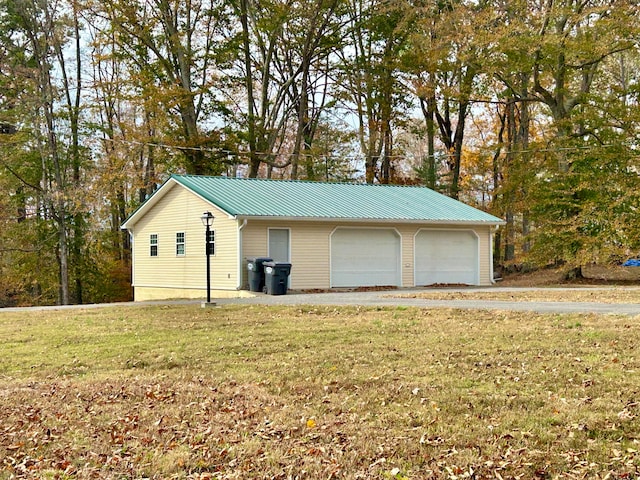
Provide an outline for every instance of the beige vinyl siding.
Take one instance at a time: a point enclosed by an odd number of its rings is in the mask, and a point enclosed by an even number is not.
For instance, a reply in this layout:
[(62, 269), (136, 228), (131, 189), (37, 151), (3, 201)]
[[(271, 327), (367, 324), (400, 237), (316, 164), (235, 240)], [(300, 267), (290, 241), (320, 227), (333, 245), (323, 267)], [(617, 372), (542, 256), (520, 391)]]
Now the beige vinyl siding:
[(491, 232), (490, 227), (456, 226), (420, 224), (390, 225), (386, 223), (332, 223), (299, 221), (283, 222), (271, 222), (249, 219), (242, 232), (243, 279), (241, 284), (245, 289), (248, 282), (246, 270), (246, 258), (268, 256), (268, 228), (290, 228), (290, 233), (292, 271), (290, 281), (290, 288), (297, 289), (330, 288), (330, 234), (336, 227), (356, 227), (395, 228), (401, 236), (402, 287), (414, 287), (414, 236), (420, 229), (429, 228), (472, 230), (478, 235), (480, 279), (480, 285), (491, 285), (490, 261), (492, 253), (490, 240)]
[(242, 229), (243, 257), (243, 280), (242, 285), (246, 287), (248, 280), (246, 269), (246, 258), (268, 256), (268, 228), (283, 228), (290, 229), (290, 245), (292, 269), (290, 276), (290, 288), (295, 289), (318, 288), (329, 288), (329, 236), (335, 225), (316, 222), (297, 222), (283, 223), (254, 220), (248, 220), (247, 225)]
[[(238, 284), (237, 221), (204, 201), (194, 194), (181, 186), (174, 186), (133, 226), (134, 243), (133, 250), (135, 264), (133, 283), (134, 288), (201, 289), (204, 297), (206, 288), (205, 229), (200, 218), (205, 211), (211, 211), (215, 217), (212, 229), (215, 231), (215, 255), (211, 257), (211, 289), (236, 289)], [(179, 231), (185, 233), (185, 254), (181, 256), (176, 255), (176, 235)], [(149, 242), (150, 234), (158, 234), (158, 257), (151, 257), (149, 253)]]
[(475, 230), (479, 237), (480, 261), (480, 285), (490, 285), (493, 279), (492, 264), (492, 257), (493, 255), (491, 238), (492, 234), (491, 227), (477, 227)]
[(328, 288), (330, 280), (330, 263), (329, 259), (330, 243), (330, 234), (333, 229), (317, 223), (306, 223), (300, 226), (294, 225), (291, 231), (291, 255), (292, 271), (291, 276), (292, 288), (310, 289), (315, 288)]
[(242, 274), (240, 285), (241, 289), (248, 289), (248, 283), (247, 258), (258, 257), (266, 257), (268, 250), (268, 243), (267, 231), (268, 223), (248, 220), (246, 225), (241, 229), (241, 250), (240, 254), (242, 258), (241, 270)]
[(410, 287), (414, 285), (414, 234), (416, 230), (415, 225), (398, 225), (397, 229), (401, 236), (401, 246), (402, 287)]

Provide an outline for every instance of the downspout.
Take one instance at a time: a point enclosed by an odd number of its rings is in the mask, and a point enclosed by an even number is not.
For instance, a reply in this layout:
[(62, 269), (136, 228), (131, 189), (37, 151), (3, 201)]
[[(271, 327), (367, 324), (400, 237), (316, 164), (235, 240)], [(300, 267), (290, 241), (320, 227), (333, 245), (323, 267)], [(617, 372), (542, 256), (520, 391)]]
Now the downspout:
[(131, 287), (133, 300), (135, 301), (135, 256), (134, 234), (133, 229), (127, 229), (130, 239), (131, 263)]
[(242, 284), (242, 278), (244, 262), (243, 263), (242, 244), (243, 244), (242, 239), (242, 231), (247, 224), (247, 219), (245, 218), (240, 226), (238, 230), (238, 242), (237, 251), (239, 256), (238, 269), (237, 283), (236, 290), (241, 290), (243, 285)]
[(492, 230), (490, 227), (490, 253), (489, 251), (490, 257), (490, 281), (493, 286), (496, 282), (494, 278), (494, 237), (495, 233), (499, 227), (499, 225), (494, 225)]

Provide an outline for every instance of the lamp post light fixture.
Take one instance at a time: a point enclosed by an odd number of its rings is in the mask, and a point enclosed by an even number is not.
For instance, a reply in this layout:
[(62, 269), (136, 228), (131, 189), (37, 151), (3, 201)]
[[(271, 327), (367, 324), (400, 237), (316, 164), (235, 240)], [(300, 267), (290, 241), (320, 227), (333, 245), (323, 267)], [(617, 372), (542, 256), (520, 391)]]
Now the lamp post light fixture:
[(205, 305), (204, 301), (202, 305), (204, 307), (211, 304), (211, 291), (210, 280), (211, 276), (210, 267), (210, 257), (211, 253), (210, 242), (210, 237), (211, 227), (215, 218), (211, 212), (208, 211), (203, 214), (201, 218), (202, 222), (206, 229), (205, 232), (205, 244), (206, 262), (206, 266), (207, 300)]

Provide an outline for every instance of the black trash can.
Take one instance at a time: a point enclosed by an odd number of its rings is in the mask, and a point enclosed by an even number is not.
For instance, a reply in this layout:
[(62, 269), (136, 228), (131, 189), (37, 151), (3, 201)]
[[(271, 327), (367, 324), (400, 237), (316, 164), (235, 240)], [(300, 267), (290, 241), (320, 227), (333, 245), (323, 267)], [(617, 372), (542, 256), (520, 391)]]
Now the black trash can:
[(265, 285), (264, 292), (270, 295), (282, 295), (286, 294), (288, 286), (288, 279), (291, 269), (291, 263), (279, 262), (267, 261), (269, 262), (263, 262), (265, 277)]
[(273, 259), (266, 257), (257, 257), (255, 258), (247, 258), (248, 264), (247, 263), (249, 286), (249, 290), (253, 292), (262, 292), (265, 284), (265, 275), (263, 266), (264, 262), (271, 262)]

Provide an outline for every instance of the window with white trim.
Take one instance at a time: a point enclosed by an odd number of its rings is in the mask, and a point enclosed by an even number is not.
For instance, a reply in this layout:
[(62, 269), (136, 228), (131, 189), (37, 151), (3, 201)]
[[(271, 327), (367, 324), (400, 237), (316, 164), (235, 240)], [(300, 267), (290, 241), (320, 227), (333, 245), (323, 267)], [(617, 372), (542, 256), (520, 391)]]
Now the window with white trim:
[(185, 233), (183, 232), (177, 232), (176, 235), (176, 255), (179, 256), (184, 256), (185, 254)]
[(158, 234), (150, 234), (149, 242), (150, 248), (150, 256), (153, 257), (157, 257), (158, 255)]

